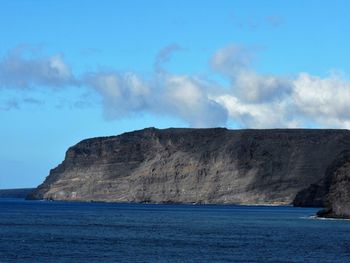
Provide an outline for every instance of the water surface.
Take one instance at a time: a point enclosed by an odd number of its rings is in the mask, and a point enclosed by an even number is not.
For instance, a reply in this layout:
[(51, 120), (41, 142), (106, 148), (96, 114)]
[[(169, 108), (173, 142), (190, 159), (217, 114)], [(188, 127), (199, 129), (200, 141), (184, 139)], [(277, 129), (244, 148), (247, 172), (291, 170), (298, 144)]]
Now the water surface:
[(310, 218), (319, 209), (284, 207), (199, 205), (170, 205), (124, 204), (64, 202), (28, 201), (0, 199), (0, 262), (152, 262), (350, 262), (350, 221), (342, 220), (320, 220)]

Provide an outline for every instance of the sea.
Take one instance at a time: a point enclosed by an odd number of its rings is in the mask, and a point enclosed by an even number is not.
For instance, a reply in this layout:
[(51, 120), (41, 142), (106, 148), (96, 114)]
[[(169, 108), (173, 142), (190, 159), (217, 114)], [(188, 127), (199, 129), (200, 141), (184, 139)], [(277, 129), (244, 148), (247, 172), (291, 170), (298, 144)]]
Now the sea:
[(350, 221), (317, 219), (314, 216), (318, 209), (312, 208), (296, 208), (288, 206), (246, 206), (224, 205), (125, 204), (115, 203), (36, 201), (27, 201), (19, 199), (0, 199), (0, 262), (41, 262), (45, 263), (56, 262), (223, 262), (350, 262)]

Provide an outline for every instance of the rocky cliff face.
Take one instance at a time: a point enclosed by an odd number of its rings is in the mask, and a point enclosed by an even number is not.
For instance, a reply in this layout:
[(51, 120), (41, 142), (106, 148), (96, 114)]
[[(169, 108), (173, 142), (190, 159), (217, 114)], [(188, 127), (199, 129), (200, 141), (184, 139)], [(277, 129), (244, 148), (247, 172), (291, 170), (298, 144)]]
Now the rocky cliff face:
[(334, 164), (330, 167), (329, 172), (326, 178), (328, 182), (326, 183), (328, 189), (327, 194), (325, 200), (325, 209), (319, 212), (318, 215), (322, 217), (331, 217), (346, 218), (350, 218), (350, 151), (346, 151), (341, 153), (339, 157), (335, 160)]
[[(326, 175), (334, 174), (334, 167), (338, 167), (335, 161), (343, 153), (350, 150), (350, 132), (346, 130), (285, 130), (281, 129), (271, 130), (229, 130), (221, 128), (209, 129), (170, 129), (160, 130), (152, 128), (123, 134), (118, 136), (87, 139), (68, 149), (65, 159), (59, 166), (52, 170), (44, 182), (28, 197), (34, 199), (112, 201), (121, 202), (192, 203), (279, 204), (291, 204), (296, 196), (302, 200), (308, 200), (307, 206), (323, 205), (330, 186), (327, 185)], [(341, 170), (337, 170), (339, 174), (339, 182), (345, 179), (345, 166)]]
[(325, 213), (319, 213), (320, 216), (346, 218), (350, 218), (350, 162), (348, 161), (336, 170), (334, 175), (326, 203), (326, 208)]

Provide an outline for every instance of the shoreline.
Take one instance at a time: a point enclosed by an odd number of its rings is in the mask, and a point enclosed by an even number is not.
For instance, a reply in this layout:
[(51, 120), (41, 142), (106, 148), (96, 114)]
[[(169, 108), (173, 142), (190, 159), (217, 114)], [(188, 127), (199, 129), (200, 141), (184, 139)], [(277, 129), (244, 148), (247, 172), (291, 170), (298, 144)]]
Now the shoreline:
[(142, 202), (130, 201), (132, 202), (122, 201), (91, 200), (73, 199), (60, 199), (62, 200), (54, 199), (23, 199), (26, 201), (35, 201), (58, 202), (70, 202), (89, 203), (93, 203), (116, 204), (133, 204), (156, 205), (175, 205), (198, 206), (254, 206), (259, 207), (257, 206), (266, 207), (286, 207), (305, 208), (324, 209), (321, 207), (310, 207), (294, 206), (290, 203), (213, 203), (191, 202)]
[(309, 219), (326, 220), (343, 220), (350, 221), (350, 218), (332, 217), (324, 216), (320, 216), (317, 214), (325, 208), (319, 207), (311, 207), (293, 206), (292, 204), (274, 203), (243, 203), (245, 204), (239, 203), (189, 203), (167, 202), (128, 202), (106, 201), (82, 200), (61, 200), (39, 199), (13, 198), (0, 198), (0, 200), (11, 200), (39, 202), (49, 202), (47, 203), (53, 202), (62, 203), (66, 202), (77, 203), (82, 203), (86, 204), (93, 203), (109, 204), (114, 205), (112, 204), (129, 205), (161, 205), (165, 206), (169, 205), (186, 206), (198, 206), (196, 207), (205, 206), (225, 206), (258, 207), (286, 207), (301, 208), (305, 208), (320, 209), (316, 214), (309, 217)]

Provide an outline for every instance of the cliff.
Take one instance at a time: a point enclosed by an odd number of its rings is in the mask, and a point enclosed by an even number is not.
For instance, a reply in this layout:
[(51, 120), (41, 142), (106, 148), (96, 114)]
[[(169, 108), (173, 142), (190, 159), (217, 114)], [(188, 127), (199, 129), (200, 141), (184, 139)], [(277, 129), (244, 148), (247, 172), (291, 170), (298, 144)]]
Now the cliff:
[(350, 218), (350, 152), (346, 151), (341, 154), (332, 167), (332, 168), (328, 177), (328, 192), (325, 201), (325, 209), (318, 212), (318, 216), (323, 217), (348, 218)]
[[(51, 171), (49, 177), (28, 197), (31, 199), (84, 200), (126, 202), (183, 203), (256, 204), (292, 204), (303, 206), (322, 206), (329, 201), (327, 197), (328, 191), (339, 186), (330, 183), (332, 176), (339, 173), (339, 180), (345, 180), (343, 170), (348, 169), (344, 164), (348, 158), (346, 152), (350, 150), (350, 131), (344, 130), (279, 129), (267, 130), (228, 130), (223, 128), (203, 129), (163, 129), (148, 128), (143, 130), (127, 133), (117, 136), (96, 138), (84, 140), (69, 149), (63, 162)], [(330, 202), (339, 197), (330, 194)]]

